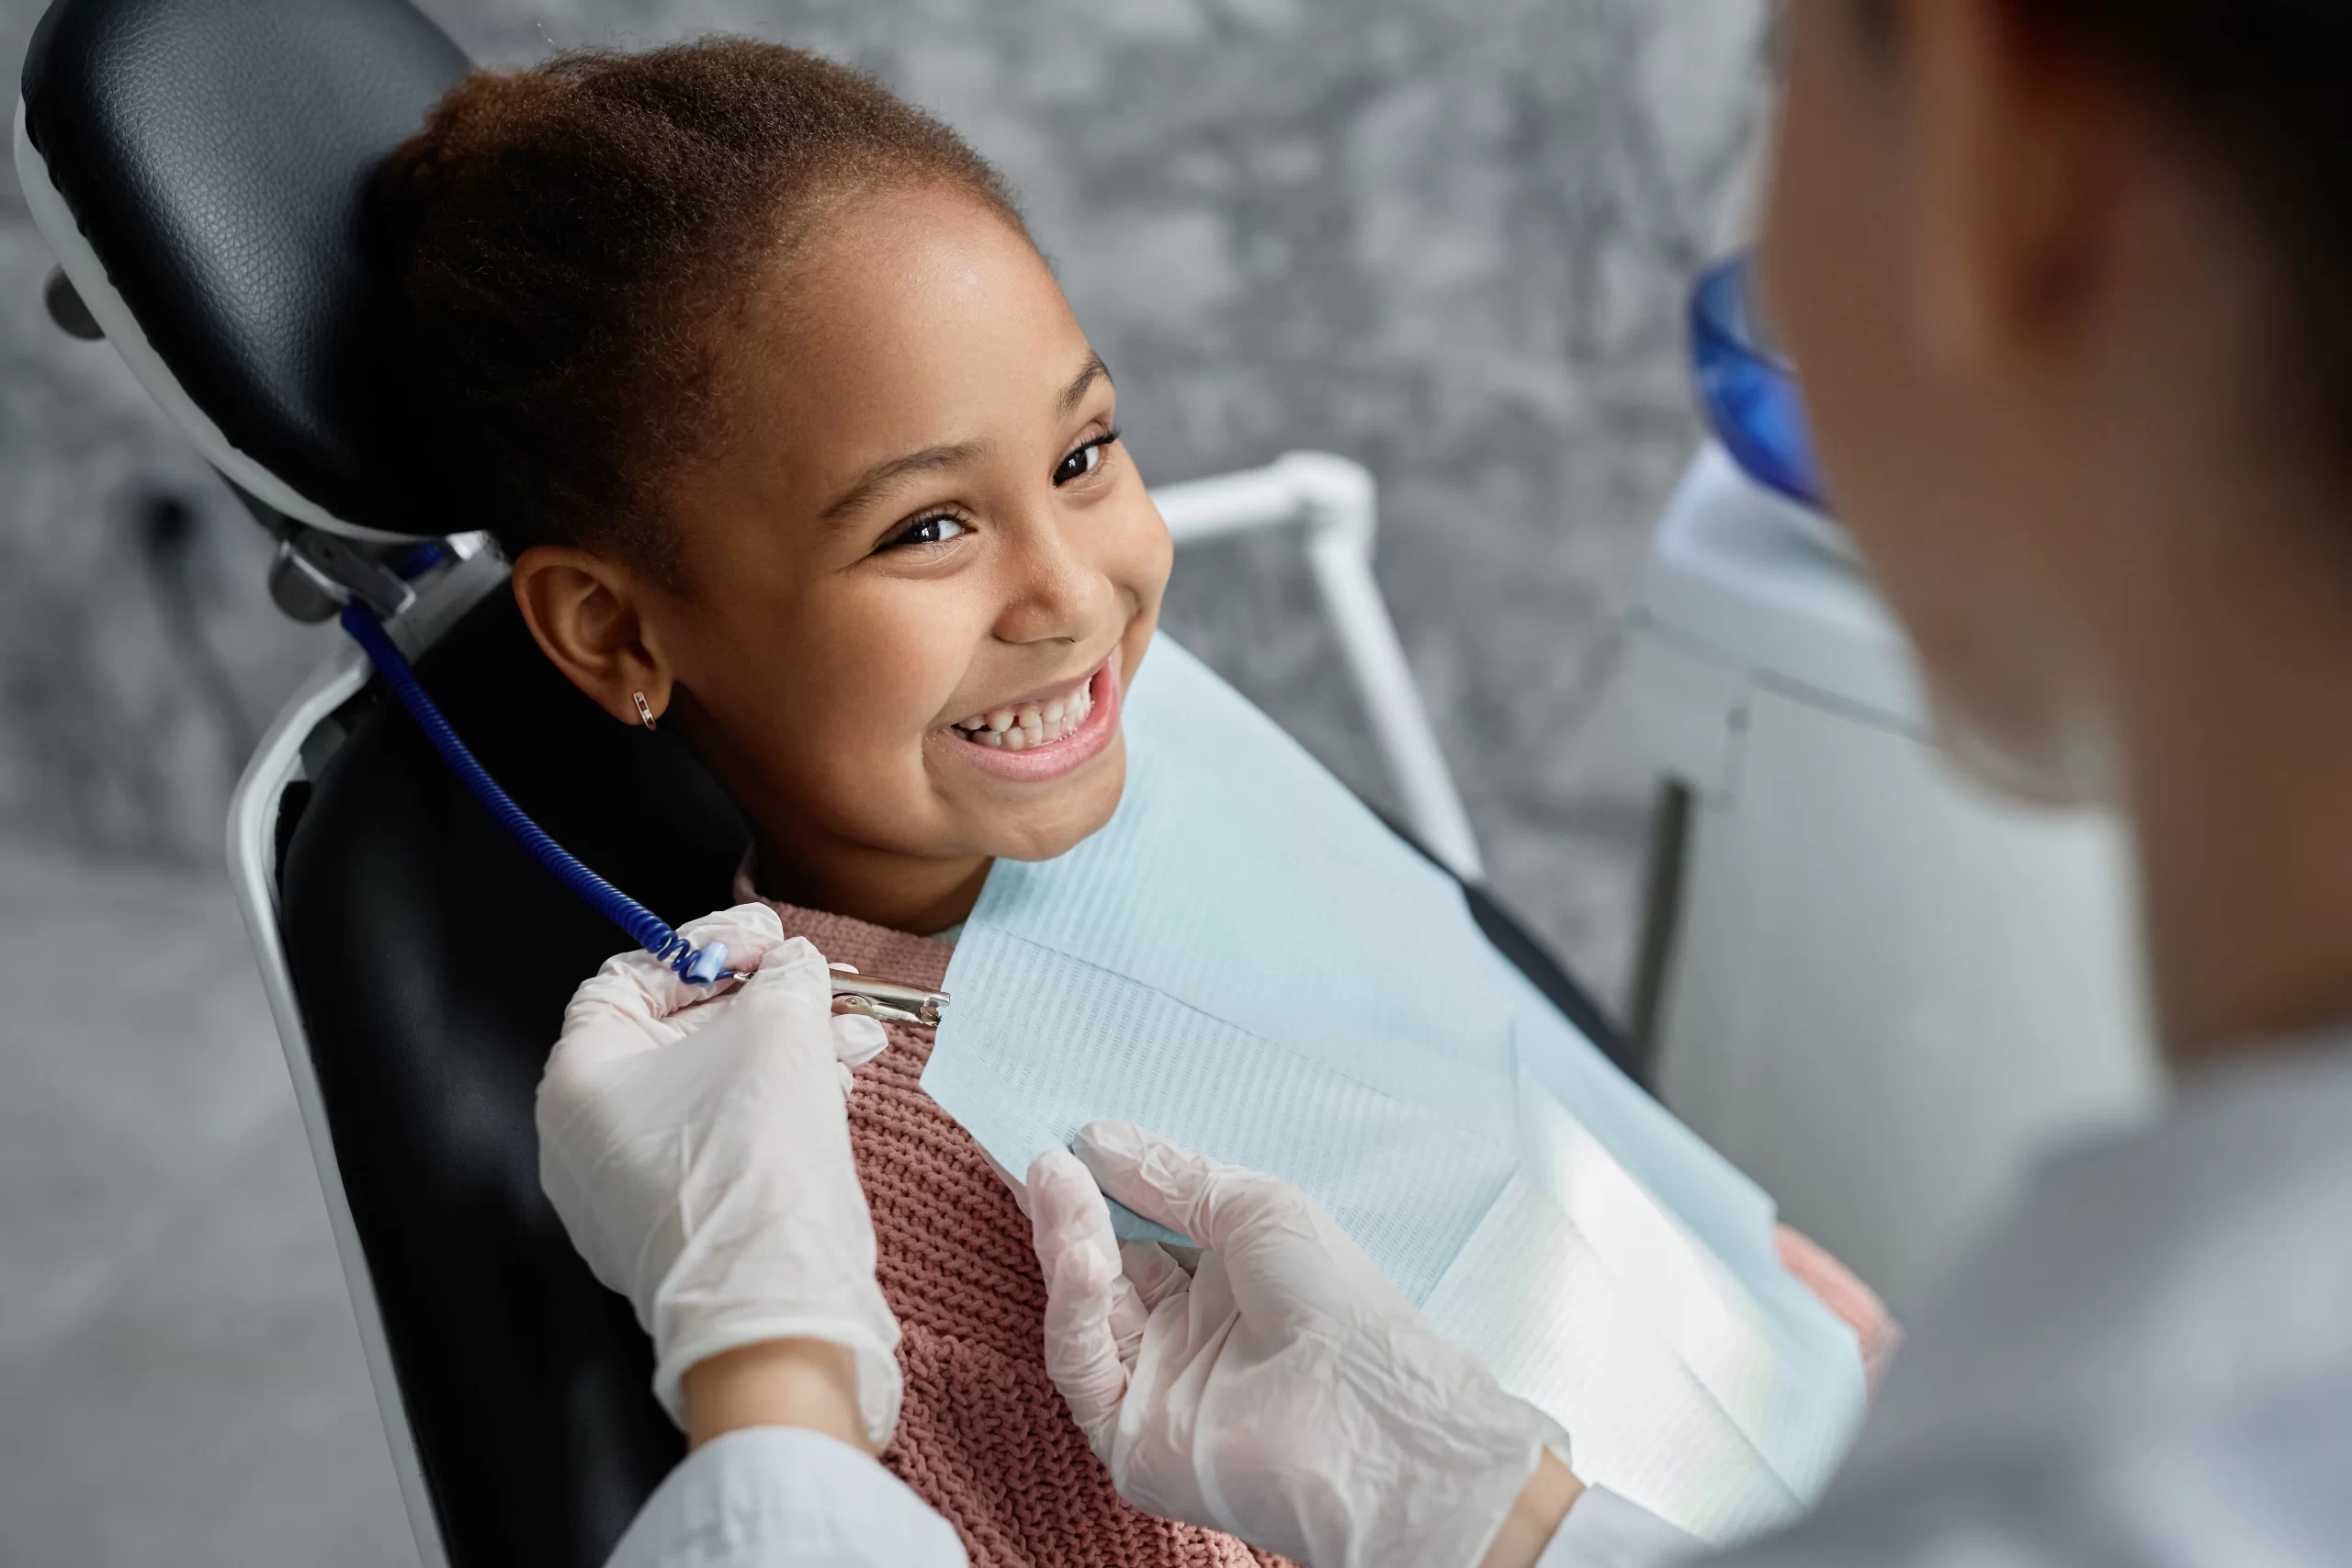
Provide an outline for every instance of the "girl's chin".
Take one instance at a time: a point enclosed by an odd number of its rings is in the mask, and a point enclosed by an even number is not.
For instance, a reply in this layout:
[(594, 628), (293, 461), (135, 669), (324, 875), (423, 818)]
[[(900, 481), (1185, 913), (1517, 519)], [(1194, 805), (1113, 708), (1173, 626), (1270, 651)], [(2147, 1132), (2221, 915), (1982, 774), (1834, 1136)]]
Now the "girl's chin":
[(1117, 736), (1083, 769), (1046, 786), (985, 787), (970, 795), (965, 814), (975, 829), (968, 836), (995, 858), (1023, 862), (1041, 862), (1059, 857), (1102, 829), (1114, 815), (1123, 793), (1125, 767), (1124, 739)]

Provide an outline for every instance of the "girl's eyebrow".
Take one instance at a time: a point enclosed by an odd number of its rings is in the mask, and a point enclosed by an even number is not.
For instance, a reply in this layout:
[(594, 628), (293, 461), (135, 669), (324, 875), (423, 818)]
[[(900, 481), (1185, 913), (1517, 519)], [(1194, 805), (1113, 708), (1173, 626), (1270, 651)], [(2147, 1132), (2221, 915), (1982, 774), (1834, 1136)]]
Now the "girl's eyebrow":
[(1110, 372), (1099, 354), (1090, 354), (1089, 360), (1061, 394), (1059, 410), (1066, 414), (1074, 409), (1097, 379), (1111, 380)]
[[(977, 440), (957, 444), (933, 446), (886, 460), (870, 468), (818, 514), (818, 522), (832, 523), (857, 512), (889, 484), (910, 475), (961, 466), (985, 454), (989, 443)], [(1067, 413), (1076, 407), (1098, 379), (1110, 380), (1110, 372), (1099, 354), (1091, 354), (1085, 365), (1059, 396), (1060, 412)]]
[(961, 466), (986, 453), (989, 444), (982, 439), (951, 445), (938, 446), (888, 459), (869, 468), (818, 515), (820, 522), (833, 522), (859, 510), (887, 486), (910, 475)]

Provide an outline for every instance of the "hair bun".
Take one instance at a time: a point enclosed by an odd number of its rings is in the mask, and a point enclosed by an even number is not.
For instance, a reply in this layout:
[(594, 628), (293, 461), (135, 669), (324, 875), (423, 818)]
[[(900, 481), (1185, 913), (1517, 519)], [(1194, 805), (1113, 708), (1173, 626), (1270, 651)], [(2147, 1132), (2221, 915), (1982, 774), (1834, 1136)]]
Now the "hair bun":
[(501, 143), (500, 122), (513, 119), (516, 98), (532, 96), (533, 76), (474, 69), (438, 102), (418, 132), (389, 155), (373, 178), (370, 203), (378, 234), (393, 258), (403, 264), (413, 255), (434, 213), (447, 204), (471, 167), (478, 168), (486, 154), (494, 154)]

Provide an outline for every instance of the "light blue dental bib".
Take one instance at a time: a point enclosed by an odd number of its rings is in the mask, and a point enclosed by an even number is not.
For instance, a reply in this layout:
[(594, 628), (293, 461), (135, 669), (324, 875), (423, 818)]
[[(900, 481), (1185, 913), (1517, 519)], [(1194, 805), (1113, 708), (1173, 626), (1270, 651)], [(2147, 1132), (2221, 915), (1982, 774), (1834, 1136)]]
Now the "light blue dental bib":
[[(1054, 862), (997, 864), (957, 945), (945, 982), (955, 996), (922, 1083), (1001, 1167), (1016, 1175), (1095, 1117), (1124, 1117), (1221, 1158), (1275, 1173), (1316, 1196), (1407, 1296), (1571, 1434), (1578, 1473), (1704, 1537), (1736, 1540), (1788, 1518), (1825, 1485), (1863, 1410), (1864, 1384), (1852, 1333), (1778, 1264), (1770, 1199), (1627, 1079), (1484, 939), (1453, 881), (1416, 854), (1278, 727), (1164, 636), (1133, 682), (1124, 720), (1130, 764), (1125, 798), (1106, 829)], [(1123, 1235), (1164, 1234), (1122, 1211)]]

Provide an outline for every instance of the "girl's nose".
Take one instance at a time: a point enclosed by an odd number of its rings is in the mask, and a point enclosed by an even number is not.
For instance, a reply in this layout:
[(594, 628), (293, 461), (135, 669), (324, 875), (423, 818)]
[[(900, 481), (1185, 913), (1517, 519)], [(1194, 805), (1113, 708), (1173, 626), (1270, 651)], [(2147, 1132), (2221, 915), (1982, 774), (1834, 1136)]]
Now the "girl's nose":
[(1070, 541), (1056, 519), (1037, 517), (1008, 530), (1012, 542), (1005, 562), (1007, 597), (995, 628), (1000, 640), (1018, 644), (1060, 641), (1084, 643), (1099, 635), (1116, 594), (1107, 574)]

